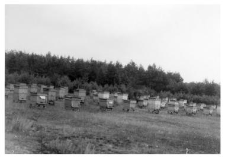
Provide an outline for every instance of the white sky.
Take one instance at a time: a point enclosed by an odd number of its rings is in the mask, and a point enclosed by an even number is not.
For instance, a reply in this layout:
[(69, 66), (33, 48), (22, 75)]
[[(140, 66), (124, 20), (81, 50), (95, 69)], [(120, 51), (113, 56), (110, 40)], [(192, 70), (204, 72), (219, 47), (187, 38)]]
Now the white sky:
[(186, 82), (195, 81), (202, 81), (206, 78), (220, 83), (220, 14), (219, 5), (6, 5), (5, 24), (5, 50), (15, 49), (30, 52), (46, 54), (49, 50), (53, 54), (65, 56), (69, 55), (74, 58), (93, 59), (104, 61), (119, 61), (124, 65), (132, 60), (139, 65), (143, 65), (145, 69), (149, 65), (154, 63), (166, 71), (179, 72)]

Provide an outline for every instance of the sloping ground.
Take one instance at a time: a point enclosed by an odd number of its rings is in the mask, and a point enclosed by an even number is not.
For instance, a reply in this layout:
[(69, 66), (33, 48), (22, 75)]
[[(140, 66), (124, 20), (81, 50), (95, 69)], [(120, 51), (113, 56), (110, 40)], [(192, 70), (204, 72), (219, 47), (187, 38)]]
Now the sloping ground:
[(146, 110), (138, 110), (134, 112), (127, 113), (122, 111), (120, 106), (116, 107), (112, 112), (100, 112), (95, 104), (90, 101), (82, 107), (80, 112), (66, 111), (63, 107), (63, 101), (59, 101), (55, 106), (49, 106), (45, 109), (39, 108), (28, 109), (28, 103), (19, 104), (13, 103), (10, 99), (6, 101), (6, 153), (132, 153), (136, 154), (139, 153), (165, 154), (172, 153), (185, 154), (188, 149), (188, 153), (220, 153), (220, 117), (214, 116), (205, 116), (200, 114), (192, 117), (180, 114), (176, 115), (170, 115), (163, 111), (158, 115), (146, 113)]

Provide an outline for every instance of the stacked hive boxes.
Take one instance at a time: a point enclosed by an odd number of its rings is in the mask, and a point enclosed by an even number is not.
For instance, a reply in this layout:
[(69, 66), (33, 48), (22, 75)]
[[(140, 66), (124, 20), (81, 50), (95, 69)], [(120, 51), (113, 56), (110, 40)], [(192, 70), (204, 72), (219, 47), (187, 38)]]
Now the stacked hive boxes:
[(61, 87), (61, 88), (56, 89), (56, 97), (59, 99), (63, 99), (65, 96), (65, 92), (64, 88)]
[(81, 103), (84, 103), (85, 102), (86, 94), (86, 90), (84, 89), (78, 89), (74, 91), (74, 96), (80, 98), (81, 99)]
[(136, 104), (136, 100), (124, 100), (124, 103), (123, 110), (127, 111), (131, 110), (135, 111)]
[(48, 102), (49, 104), (53, 104), (54, 106), (56, 99), (56, 90), (53, 89), (49, 89), (48, 94)]
[(110, 95), (111, 94), (107, 91), (102, 91), (104, 92), (99, 92), (98, 94), (98, 98), (105, 99), (109, 99)]
[(123, 103), (123, 101), (128, 100), (128, 94), (124, 93), (117, 92), (119, 93), (117, 93), (116, 102), (119, 104)]
[(30, 93), (37, 93), (38, 91), (38, 89), (37, 84), (32, 84), (30, 89)]
[(9, 85), (10, 93), (12, 93), (14, 92), (14, 84), (11, 84)]
[(196, 114), (197, 112), (197, 108), (196, 103), (191, 103), (185, 106), (185, 108), (186, 114)]
[(64, 95), (67, 96), (69, 92), (69, 91), (68, 87), (64, 87), (64, 92), (65, 90)]
[(65, 99), (64, 106), (65, 104), (65, 109), (79, 110), (80, 106), (81, 100), (79, 97), (71, 96), (66, 96)]
[(151, 97), (148, 101), (148, 111), (152, 111), (151, 112), (155, 111), (159, 111), (161, 104), (161, 100), (159, 98), (155, 97)]
[(25, 101), (27, 100), (28, 89), (28, 86), (24, 83), (20, 83), (20, 84), (14, 86), (14, 89), (13, 100), (17, 102), (18, 101), (22, 101), (20, 102)]
[(170, 99), (167, 105), (169, 106), (167, 107), (168, 113), (175, 113), (173, 112), (178, 113), (179, 109), (179, 104), (175, 98), (171, 99)]

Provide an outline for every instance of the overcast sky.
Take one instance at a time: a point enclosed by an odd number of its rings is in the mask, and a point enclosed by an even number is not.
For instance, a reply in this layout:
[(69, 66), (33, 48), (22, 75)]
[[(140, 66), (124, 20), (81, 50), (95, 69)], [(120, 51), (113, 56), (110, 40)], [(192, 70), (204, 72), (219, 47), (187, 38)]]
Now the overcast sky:
[(206, 78), (220, 83), (220, 14), (219, 5), (6, 5), (5, 26), (5, 34), (6, 40), (5, 49), (9, 50), (13, 49), (25, 51), (30, 53), (45, 54), (49, 51), (53, 54), (65, 56), (69, 55), (74, 58), (93, 59), (104, 61), (119, 61), (124, 65), (132, 60), (139, 65), (141, 64), (146, 69), (148, 65), (156, 64), (166, 71), (179, 72), (183, 78), (185, 82), (197, 81), (202, 81)]

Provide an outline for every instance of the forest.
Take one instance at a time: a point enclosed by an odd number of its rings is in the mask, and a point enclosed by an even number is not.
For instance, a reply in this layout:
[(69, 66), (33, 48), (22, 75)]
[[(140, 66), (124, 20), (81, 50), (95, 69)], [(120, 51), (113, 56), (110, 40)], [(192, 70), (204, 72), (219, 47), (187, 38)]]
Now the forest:
[(49, 52), (45, 55), (41, 55), (33, 53), (29, 53), (13, 50), (5, 51), (5, 85), (12, 83), (12, 84), (23, 83), (30, 84), (35, 83), (39, 84), (52, 85), (56, 87), (67, 86), (69, 87), (69, 91), (72, 93), (74, 89), (81, 88), (85, 88), (88, 92), (94, 89), (99, 91), (104, 90), (112, 92), (117, 92), (128, 93), (130, 99), (141, 95), (148, 94), (152, 96), (158, 95), (161, 97), (175, 97), (178, 99), (186, 99), (190, 102), (192, 101), (198, 103), (214, 104), (219, 105), (220, 103), (220, 84), (210, 81), (206, 79), (201, 82), (189, 82), (191, 83), (184, 82), (182, 77), (179, 72), (165, 72), (161, 67), (157, 67), (156, 64), (150, 65), (145, 70), (142, 65), (137, 65), (134, 61), (130, 61), (128, 64), (124, 65), (119, 62), (113, 62), (99, 61), (92, 59), (88, 60), (78, 59), (69, 56), (65, 57), (53, 55)]

